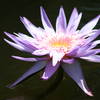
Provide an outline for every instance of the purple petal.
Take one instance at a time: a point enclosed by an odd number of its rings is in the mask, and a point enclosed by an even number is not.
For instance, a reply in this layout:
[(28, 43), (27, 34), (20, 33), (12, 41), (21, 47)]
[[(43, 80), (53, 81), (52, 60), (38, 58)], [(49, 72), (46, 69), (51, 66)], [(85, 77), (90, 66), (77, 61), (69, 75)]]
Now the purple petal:
[(96, 53), (94, 50), (89, 49), (91, 45), (92, 44), (88, 44), (88, 45), (81, 47), (80, 48), (77, 52), (76, 57), (79, 57), (88, 56), (92, 55)]
[(52, 61), (48, 62), (48, 63), (42, 76), (42, 79), (47, 80), (55, 73), (59, 66), (59, 63), (58, 63), (54, 66), (52, 66)]
[[(10, 45), (22, 51), (26, 50), (24, 49), (24, 46), (18, 41), (17, 37), (15, 35), (13, 35), (7, 32), (4, 32), (6, 36), (7, 35), (9, 38), (12, 39), (14, 42), (12, 42), (6, 39), (4, 39)], [(14, 43), (15, 42), (15, 43)]]
[(81, 57), (79, 56), (85, 55), (89, 53), (93, 53), (93, 52), (89, 50), (89, 49), (91, 45), (91, 43), (89, 43), (89, 44), (81, 46), (77, 51), (76, 57)]
[[(26, 40), (23, 40), (22, 38), (18, 37), (9, 33), (6, 32), (5, 33), (9, 38), (12, 39), (14, 42), (12, 42), (6, 39), (4, 39), (10, 45), (22, 51), (31, 52), (32, 54), (33, 50), (35, 50), (37, 48), (31, 43)], [(14, 43), (15, 42), (15, 43)]]
[(71, 32), (75, 32), (78, 27), (79, 24), (82, 16), (82, 14), (81, 12), (77, 18), (76, 18), (71, 27)]
[(21, 51), (25, 51), (25, 49), (21, 46), (8, 40), (6, 39), (3, 40), (6, 41), (8, 44)]
[(45, 29), (48, 28), (53, 28), (46, 14), (45, 10), (41, 7), (40, 6), (41, 16), (42, 23)]
[(98, 55), (90, 55), (92, 56), (82, 57), (79, 58), (92, 62), (100, 63), (100, 56)]
[(36, 51), (38, 44), (37, 46), (33, 43), (28, 42), (30, 41), (18, 39), (21, 46), (27, 51), (31, 52), (32, 53), (35, 49)]
[(76, 18), (78, 17), (78, 12), (76, 8), (73, 9), (70, 19), (69, 18), (69, 22), (67, 28), (68, 31), (70, 31)]
[(31, 54), (39, 56), (47, 55), (49, 52), (49, 51), (43, 49), (39, 49), (39, 50), (32, 51), (34, 52)]
[(100, 44), (100, 40), (95, 40), (97, 41), (92, 42), (91, 46), (88, 48), (91, 49), (95, 47), (99, 44)]
[(97, 31), (92, 35), (85, 40), (86, 44), (85, 42), (85, 45), (91, 42), (95, 39), (100, 35), (100, 30)]
[(100, 16), (100, 15), (98, 16), (89, 22), (80, 30), (80, 34), (83, 34), (81, 35), (86, 34), (91, 32), (91, 31), (95, 26), (99, 20)]
[(73, 58), (69, 59), (63, 59), (62, 62), (69, 64), (71, 64), (75, 61), (74, 60)]
[(73, 64), (64, 64), (66, 63), (62, 64), (62, 66), (63, 68), (66, 73), (75, 81), (78, 85), (87, 95), (92, 96), (93, 96), (93, 95), (89, 89), (84, 79), (81, 68), (80, 69), (80, 65), (79, 62), (75, 61), (74, 62)]
[(79, 54), (77, 54), (77, 57), (81, 57), (90, 56), (95, 54), (97, 53), (93, 50), (86, 50), (88, 51), (84, 51)]
[(16, 36), (7, 32), (4, 32), (5, 34), (6, 35), (16, 43), (19, 43)]
[(50, 59), (46, 57), (38, 58), (28, 58), (17, 56), (11, 56), (14, 58), (19, 60), (32, 62), (41, 61), (47, 60)]
[(64, 11), (65, 10), (61, 7), (59, 12), (59, 16), (57, 18), (56, 25), (56, 29), (57, 33), (61, 32), (65, 32), (66, 28), (66, 23), (67, 25), (66, 21), (66, 17)]
[(38, 62), (32, 67), (27, 71), (19, 78), (12, 84), (9, 86), (7, 87), (12, 88), (14, 87), (28, 77), (33, 74), (39, 71), (44, 68), (47, 62), (45, 61), (41, 61), (39, 62)]
[(95, 52), (95, 54), (96, 54), (100, 53), (100, 49), (93, 49), (91, 50)]
[(67, 55), (70, 56), (76, 56), (77, 55), (77, 51), (81, 48), (78, 46), (76, 47), (70, 51)]
[(32, 36), (36, 38), (39, 34), (43, 33), (43, 29), (42, 31), (41, 29), (34, 26), (28, 19), (24, 17), (20, 17), (20, 19), (26, 28)]

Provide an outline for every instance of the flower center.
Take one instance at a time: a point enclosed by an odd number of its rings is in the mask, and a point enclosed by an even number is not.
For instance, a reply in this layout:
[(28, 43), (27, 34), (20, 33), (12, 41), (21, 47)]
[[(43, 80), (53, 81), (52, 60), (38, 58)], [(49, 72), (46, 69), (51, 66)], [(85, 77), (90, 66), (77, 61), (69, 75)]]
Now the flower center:
[(55, 51), (63, 53), (65, 53), (65, 54), (69, 52), (78, 45), (82, 44), (82, 43), (81, 39), (77, 38), (79, 37), (75, 35), (68, 35), (70, 36), (63, 34), (53, 34), (55, 35), (47, 36), (46, 39), (41, 42), (42, 45), (45, 49), (51, 51), (49, 52)]
[(59, 48), (64, 47), (66, 47), (68, 45), (64, 43), (60, 43), (56, 42), (57, 43), (53, 43), (52, 46), (53, 47)]
[(65, 43), (67, 42), (61, 39), (57, 40), (51, 41), (51, 47), (60, 48), (64, 47), (68, 47), (68, 43)]
[(53, 49), (55, 49), (59, 51), (68, 52), (76, 43), (76, 39), (71, 37), (66, 36), (62, 34), (58, 34), (60, 35), (56, 35), (52, 37), (49, 41), (49, 46)]

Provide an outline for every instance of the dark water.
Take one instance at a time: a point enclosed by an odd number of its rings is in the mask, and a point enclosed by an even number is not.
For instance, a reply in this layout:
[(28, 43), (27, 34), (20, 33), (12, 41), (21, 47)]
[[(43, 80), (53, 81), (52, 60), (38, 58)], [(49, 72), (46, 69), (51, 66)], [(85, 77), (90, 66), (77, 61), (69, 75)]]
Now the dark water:
[[(19, 19), (19, 16), (25, 16), (37, 26), (42, 26), (40, 18), (40, 6), (44, 7), (54, 27), (55, 27), (55, 23), (59, 8), (62, 6), (64, 7), (67, 19), (68, 20), (70, 16), (70, 14), (73, 8), (76, 7), (78, 8), (79, 12), (83, 12), (83, 16), (81, 21), (80, 28), (88, 21), (100, 14), (100, 0), (50, 0), (0, 0), (0, 63), (1, 61), (0, 70), (0, 100), (100, 100), (100, 64), (86, 62), (84, 61), (80, 61), (81, 63), (84, 74), (89, 87), (90, 87), (94, 94), (94, 97), (89, 97), (83, 93), (83, 91), (77, 86), (73, 80), (71, 80), (64, 72), (64, 77), (62, 81), (58, 80), (57, 79), (57, 72), (50, 80), (46, 81), (41, 80), (40, 77), (42, 73), (42, 71), (32, 76), (26, 80), (24, 81), (15, 88), (13, 89), (8, 89), (6, 86), (17, 79), (21, 75), (29, 68), (34, 64), (32, 63), (15, 60), (10, 57), (12, 55), (21, 55), (23, 56), (28, 54), (26, 54), (21, 52), (6, 44), (3, 40), (6, 36), (2, 33), (5, 31), (12, 32), (10, 33), (17, 32), (22, 32), (28, 34), (28, 33), (22, 24)], [(53, 84), (56, 82), (54, 81), (59, 81), (60, 83), (58, 87), (56, 89), (56, 85), (52, 87), (54, 88), (54, 91), (50, 90), (50, 93), (47, 92), (49, 87)], [(96, 28), (100, 28), (100, 21), (96, 27)]]

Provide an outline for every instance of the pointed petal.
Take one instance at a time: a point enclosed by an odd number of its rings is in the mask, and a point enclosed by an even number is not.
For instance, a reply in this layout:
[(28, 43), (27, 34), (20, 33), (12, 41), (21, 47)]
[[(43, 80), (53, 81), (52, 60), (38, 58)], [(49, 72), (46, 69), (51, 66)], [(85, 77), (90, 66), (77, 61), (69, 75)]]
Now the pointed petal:
[(70, 31), (73, 25), (73, 23), (78, 16), (78, 12), (76, 8), (74, 8), (72, 12), (71, 17), (70, 16), (69, 22), (67, 27), (67, 31)]
[(95, 47), (99, 44), (100, 44), (100, 40), (95, 40), (97, 41), (92, 42), (92, 44), (89, 49), (91, 49)]
[(33, 53), (31, 54), (39, 56), (47, 55), (49, 52), (48, 50), (40, 49), (38, 50), (33, 51)]
[(12, 84), (7, 87), (12, 88), (14, 87), (28, 77), (33, 74), (39, 71), (44, 68), (47, 62), (45, 61), (42, 61), (38, 62), (32, 67), (27, 71), (19, 78)]
[(93, 96), (90, 90), (89, 90), (85, 81), (81, 70), (80, 65), (77, 61), (73, 61), (75, 62), (72, 64), (63, 64), (62, 66), (65, 72), (75, 81), (78, 85), (87, 95), (92, 96)]
[(96, 52), (93, 54), (97, 54), (100, 53), (100, 49), (92, 49), (92, 51)]
[(59, 62), (60, 62), (64, 55), (63, 53), (52, 52), (54, 53), (51, 55), (53, 55), (52, 58), (52, 65), (54, 66)]
[(81, 29), (79, 33), (83, 35), (84, 34), (90, 33), (97, 23), (99, 21), (100, 15), (98, 16), (89, 22)]
[(14, 35), (7, 32), (3, 32), (11, 39), (18, 45), (19, 45), (25, 49), (25, 50), (30, 52), (34, 50), (35, 49), (37, 48), (35, 47), (36, 45), (35, 46), (36, 42), (33, 38), (32, 38), (24, 34), (20, 33), (18, 34), (14, 33)]
[(85, 45), (91, 42), (95, 39), (100, 35), (100, 30), (99, 30), (94, 33), (94, 34), (87, 38), (85, 42), (86, 42)]
[(42, 23), (45, 29), (52, 28), (53, 28), (46, 14), (45, 10), (41, 7), (40, 6), (41, 16)]
[(37, 43), (37, 40), (34, 38), (22, 33), (17, 33), (19, 34), (14, 33), (17, 37), (18, 35), (17, 39), (20, 41), (26, 41), (30, 43)]
[(59, 16), (57, 17), (56, 26), (56, 32), (58, 33), (67, 31), (66, 30), (66, 23), (67, 25), (66, 21), (66, 17), (64, 11), (65, 10), (61, 7), (59, 12)]
[(82, 57), (79, 58), (92, 62), (100, 63), (100, 55), (90, 55), (92, 56)]
[[(89, 50), (93, 48), (98, 44), (99, 44), (100, 41), (97, 40), (97, 42), (93, 41), (95, 42), (91, 42), (99, 35), (100, 35), (100, 31), (97, 31), (96, 33), (92, 35), (84, 41), (87, 42), (80, 48), (79, 49), (77, 53), (77, 56), (87, 56), (91, 55), (92, 54), (96, 54), (96, 52), (92, 50)], [(90, 55), (88, 55), (88, 54), (89, 54)]]
[(32, 62), (41, 61), (48, 60), (48, 58), (47, 57), (37, 58), (28, 58), (17, 56), (11, 56), (14, 58), (19, 60)]
[(5, 36), (6, 35), (15, 42), (18, 43), (17, 37), (14, 35), (7, 32), (4, 32)]
[(71, 28), (71, 32), (73, 32), (74, 33), (78, 27), (79, 24), (82, 16), (82, 13), (79, 14), (79, 15), (74, 21)]
[(58, 63), (54, 66), (52, 66), (52, 61), (50, 61), (49, 63), (48, 61), (47, 67), (46, 65), (45, 70), (43, 74), (42, 79), (47, 80), (55, 73), (59, 66), (59, 63)]
[(43, 33), (43, 30), (39, 28), (38, 28), (31, 23), (28, 19), (24, 17), (20, 17), (21, 22), (22, 22), (31, 35), (35, 38), (38, 36), (39, 36), (39, 34)]
[(6, 39), (3, 40), (8, 43), (8, 44), (21, 51), (22, 51), (26, 50), (21, 46), (8, 40)]

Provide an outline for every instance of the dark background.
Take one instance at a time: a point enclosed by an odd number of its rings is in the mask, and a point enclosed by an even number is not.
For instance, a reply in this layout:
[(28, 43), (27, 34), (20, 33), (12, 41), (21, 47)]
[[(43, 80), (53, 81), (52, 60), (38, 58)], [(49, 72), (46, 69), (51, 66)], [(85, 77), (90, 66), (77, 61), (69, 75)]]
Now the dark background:
[[(11, 58), (11, 55), (16, 55), (27, 56), (28, 54), (23, 53), (5, 43), (3, 39), (7, 38), (4, 34), (3, 32), (6, 31), (11, 33), (16, 32), (21, 32), (27, 34), (29, 33), (27, 31), (20, 21), (19, 16), (25, 16), (37, 26), (41, 26), (42, 27), (40, 16), (40, 6), (43, 6), (45, 9), (55, 29), (55, 25), (56, 17), (57, 17), (60, 6), (63, 6), (66, 14), (67, 22), (69, 18), (72, 10), (75, 6), (77, 8), (79, 12), (83, 12), (83, 16), (81, 22), (79, 26), (80, 28), (87, 22), (93, 18), (100, 14), (100, 0), (50, 0), (0, 0), (0, 63), (1, 61), (0, 68), (0, 100), (99, 100), (100, 98), (100, 64), (93, 63), (82, 61), (80, 61), (82, 66), (83, 71), (87, 82), (92, 91), (93, 91), (94, 97), (90, 97), (83, 93), (83, 91), (77, 86), (75, 82), (64, 73), (64, 77), (63, 79), (57, 88), (49, 94), (45, 94), (43, 98), (37, 98), (43, 93), (45, 93), (45, 90), (52, 84), (56, 81), (57, 73), (49, 80), (48, 81), (44, 81), (40, 79), (42, 72), (42, 71), (34, 75), (17, 86), (16, 88), (12, 89), (8, 89), (6, 86), (16, 80), (21, 75), (29, 68), (33, 65), (33, 63), (25, 62), (17, 60)], [(100, 21), (96, 27), (96, 28), (100, 28)]]

